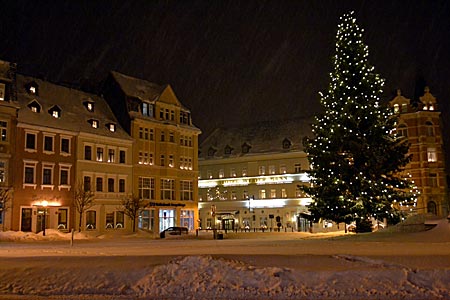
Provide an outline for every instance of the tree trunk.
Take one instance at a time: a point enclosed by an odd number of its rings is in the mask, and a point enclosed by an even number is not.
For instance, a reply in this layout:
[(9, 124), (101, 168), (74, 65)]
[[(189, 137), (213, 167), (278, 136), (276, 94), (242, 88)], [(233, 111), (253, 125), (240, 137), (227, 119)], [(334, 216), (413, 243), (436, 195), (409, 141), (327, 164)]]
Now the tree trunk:
[(79, 232), (81, 232), (82, 222), (82, 212), (80, 212), (79, 215)]

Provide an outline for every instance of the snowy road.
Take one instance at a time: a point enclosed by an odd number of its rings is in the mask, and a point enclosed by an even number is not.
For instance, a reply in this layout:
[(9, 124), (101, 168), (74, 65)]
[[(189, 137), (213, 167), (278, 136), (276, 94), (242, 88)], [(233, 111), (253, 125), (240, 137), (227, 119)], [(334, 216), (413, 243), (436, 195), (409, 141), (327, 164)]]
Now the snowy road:
[(450, 228), (443, 228), (419, 233), (339, 236), (313, 235), (302, 233), (229, 234), (222, 240), (213, 240), (206, 237), (200, 238), (155, 240), (141, 237), (128, 238), (124, 237), (76, 240), (71, 248), (68, 240), (21, 242), (0, 242), (0, 299), (207, 299), (349, 299), (450, 299)]

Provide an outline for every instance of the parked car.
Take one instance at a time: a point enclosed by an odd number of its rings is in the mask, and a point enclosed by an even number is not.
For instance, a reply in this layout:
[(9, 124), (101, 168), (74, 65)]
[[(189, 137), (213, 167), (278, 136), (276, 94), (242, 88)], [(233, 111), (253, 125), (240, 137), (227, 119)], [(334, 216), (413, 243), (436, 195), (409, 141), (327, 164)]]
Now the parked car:
[(188, 234), (188, 228), (186, 227), (169, 227), (160, 233), (160, 238), (165, 238), (167, 234), (168, 235), (177, 235)]

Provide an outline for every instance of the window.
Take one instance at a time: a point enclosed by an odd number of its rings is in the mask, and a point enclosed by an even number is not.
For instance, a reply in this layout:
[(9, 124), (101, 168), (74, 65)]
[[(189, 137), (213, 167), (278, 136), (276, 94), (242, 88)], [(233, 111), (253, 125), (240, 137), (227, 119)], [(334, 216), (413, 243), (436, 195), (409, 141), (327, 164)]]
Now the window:
[(398, 113), (400, 111), (399, 108), (399, 104), (395, 103), (397, 104), (394, 104), (394, 113)]
[(247, 168), (243, 167), (242, 170), (242, 176), (245, 176), (243, 177), (247, 176)]
[(151, 116), (150, 111), (150, 107), (151, 105), (149, 103), (143, 102), (141, 106), (142, 115), (147, 116)]
[(175, 141), (174, 134), (175, 133), (171, 132), (169, 134), (169, 142), (170, 142), (174, 143)]
[(155, 197), (155, 182), (154, 178), (143, 177), (139, 177), (139, 197), (142, 199), (154, 199)]
[[(274, 173), (275, 175), (275, 166), (273, 165), (269, 165), (269, 174), (273, 175)], [(259, 173), (262, 175), (264, 174)]]
[(139, 139), (143, 139), (143, 135), (144, 129), (141, 127), (139, 127)]
[(126, 163), (126, 152), (124, 150), (120, 150), (119, 153), (119, 163), (124, 164)]
[(60, 185), (69, 185), (69, 178), (70, 166), (66, 166), (60, 165)]
[(300, 173), (301, 171), (301, 164), (299, 163), (297, 163), (294, 165), (295, 173)]
[(108, 162), (110, 163), (114, 163), (115, 161), (115, 150), (113, 149), (108, 149)]
[(92, 120), (89, 120), (89, 122), (91, 125), (91, 127), (95, 128), (99, 128), (99, 121), (94, 119), (90, 119)]
[(125, 223), (124, 222), (124, 212), (122, 211), (116, 211), (115, 214), (115, 228), (124, 228)]
[(125, 179), (119, 179), (119, 192), (121, 193), (125, 193)]
[(208, 170), (207, 173), (207, 178), (212, 179), (213, 178), (212, 173), (212, 171)]
[(236, 191), (231, 191), (231, 200), (236, 200), (237, 198), (237, 196)]
[(58, 229), (67, 229), (68, 223), (68, 209), (63, 208), (59, 208), (57, 212), (58, 216)]
[(295, 197), (298, 197), (296, 198), (302, 197), (303, 194), (301, 189), (299, 185), (296, 185), (295, 192)]
[(175, 181), (172, 179), (161, 179), (161, 199), (164, 200), (175, 200)]
[(259, 191), (259, 195), (260, 199), (265, 199), (266, 197), (266, 193), (265, 189), (263, 189)]
[(103, 148), (99, 147), (97, 147), (97, 153), (96, 160), (100, 162), (103, 161)]
[(52, 136), (44, 136), (44, 151), (47, 152), (53, 152), (53, 145), (54, 137)]
[(171, 121), (173, 121), (175, 120), (175, 113), (172, 109), (171, 112), (171, 119), (170, 117)]
[(92, 158), (92, 147), (90, 146), (85, 146), (84, 151), (84, 159), (87, 160), (91, 160)]
[(41, 108), (40, 104), (36, 101), (35, 100), (33, 101), (29, 104), (27, 105), (30, 110), (35, 113), (40, 113)]
[(165, 140), (165, 132), (163, 131), (161, 131), (160, 140), (162, 142), (166, 141)]
[(162, 120), (164, 117), (164, 110), (162, 109), (160, 109), (160, 119)]
[(219, 178), (223, 178), (224, 176), (224, 169), (220, 169), (219, 172)]
[(272, 198), (276, 198), (276, 189), (271, 189), (271, 192), (270, 197)]
[(90, 210), (88, 211), (86, 211), (86, 229), (91, 230), (97, 229), (96, 228), (96, 211)]
[(169, 167), (174, 167), (174, 159), (173, 155), (169, 155)]
[(6, 162), (2, 161), (0, 161), (0, 183), (5, 183), (6, 181)]
[(55, 118), (60, 118), (61, 116), (61, 109), (56, 105), (54, 106), (53, 107), (48, 110), (50, 111), (48, 111), (51, 116)]
[(290, 140), (286, 138), (285, 138), (282, 143), (282, 145), (283, 149), (287, 150), (288, 148), (289, 150), (292, 144)]
[(246, 143), (245, 143), (241, 146), (241, 150), (243, 154), (249, 153), (251, 146)]
[(232, 177), (236, 177), (236, 169), (234, 168), (230, 168), (230, 176)]
[(191, 181), (187, 181), (183, 180), (181, 181), (180, 182), (180, 200), (193, 200), (193, 182)]
[(0, 132), (1, 138), (0, 136), (1, 141), (7, 141), (7, 122), (3, 121), (0, 121)]
[(113, 178), (108, 178), (108, 192), (114, 192), (114, 183), (115, 183)]
[(265, 175), (265, 166), (259, 166), (259, 175)]
[(287, 193), (285, 188), (282, 188), (281, 191), (281, 197), (283, 198), (287, 198)]
[(408, 133), (407, 126), (404, 124), (400, 124), (397, 129), (398, 135), (405, 137), (408, 137)]
[(160, 166), (165, 166), (165, 157), (166, 156), (162, 155), (160, 157)]
[(70, 139), (68, 138), (61, 138), (61, 153), (68, 154), (70, 153)]
[(281, 166), (280, 164), (280, 174), (286, 174), (287, 173), (287, 169), (286, 165), (282, 164)]
[(103, 190), (103, 178), (101, 177), (97, 177), (96, 180), (96, 191), (98, 192), (102, 192)]
[(224, 149), (224, 154), (226, 155), (230, 155), (233, 149), (231, 146), (227, 145), (226, 146)]
[(437, 162), (437, 157), (436, 148), (427, 148), (427, 158), (428, 162)]
[(52, 185), (52, 180), (53, 166), (49, 165), (44, 165), (43, 167), (43, 171), (42, 184), (45, 185)]
[(438, 185), (437, 174), (435, 173), (430, 173), (429, 176), (429, 182), (429, 186), (433, 187), (437, 187)]
[(36, 150), (36, 133), (26, 133), (26, 142), (25, 146), (27, 150)]
[(36, 182), (35, 177), (36, 179), (36, 166), (37, 162), (25, 162), (24, 167), (24, 183), (27, 184), (35, 184)]
[(93, 102), (88, 101), (84, 102), (84, 104), (86, 108), (89, 112), (93, 112), (94, 110), (94, 102)]
[(116, 125), (112, 123), (108, 123), (110, 124), (107, 124), (109, 131), (114, 132), (116, 131)]
[(5, 99), (5, 85), (4, 83), (0, 83), (0, 101), (4, 101)]
[(431, 137), (434, 136), (434, 130), (433, 123), (429, 121), (428, 121), (425, 123), (426, 127), (426, 132), (427, 136)]
[(84, 176), (83, 181), (84, 191), (86, 192), (91, 191), (91, 177), (88, 176)]
[(148, 128), (144, 128), (144, 135), (143, 139), (148, 140), (149, 138), (149, 129)]

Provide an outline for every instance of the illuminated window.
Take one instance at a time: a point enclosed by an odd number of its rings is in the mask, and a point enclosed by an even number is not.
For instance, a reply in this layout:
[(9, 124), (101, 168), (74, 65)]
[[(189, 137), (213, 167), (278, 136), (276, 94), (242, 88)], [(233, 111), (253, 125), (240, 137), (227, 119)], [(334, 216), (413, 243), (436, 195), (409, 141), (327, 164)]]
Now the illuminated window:
[(5, 99), (5, 84), (1, 83), (0, 84), (0, 101), (4, 101)]
[(113, 149), (108, 149), (108, 162), (110, 163), (114, 163), (115, 161), (115, 150)]
[(287, 169), (286, 165), (280, 165), (280, 174), (286, 174), (287, 173)]
[(169, 155), (169, 167), (174, 167), (174, 159), (173, 155)]
[(265, 175), (265, 166), (259, 166), (259, 175)]
[(266, 197), (266, 191), (267, 190), (263, 189), (259, 191), (259, 198), (261, 199), (265, 199)]
[(219, 172), (219, 178), (223, 178), (224, 176), (224, 169), (220, 169)]
[(281, 197), (283, 198), (287, 198), (287, 193), (285, 188), (282, 188), (281, 191)]
[(212, 179), (213, 178), (212, 173), (209, 169), (207, 172), (207, 178)]
[(437, 162), (437, 157), (436, 148), (427, 148), (427, 158), (428, 162)]
[(112, 123), (110, 123), (109, 122), (108, 127), (111, 132), (115, 132), (116, 130), (116, 125)]
[(6, 173), (7, 175), (6, 168), (6, 162), (4, 161), (0, 161), (0, 183), (2, 183), (6, 182)]
[(32, 112), (36, 113), (39, 113), (41, 109), (41, 107), (37, 101), (35, 100), (33, 100), (29, 105), (28, 103), (28, 107)]
[[(274, 173), (275, 175), (275, 166), (273, 165), (269, 165), (269, 174), (273, 175)], [(265, 174), (260, 172), (260, 175), (264, 175)]]
[(397, 113), (400, 111), (399, 106), (399, 104), (394, 104), (394, 112)]
[(230, 168), (230, 176), (232, 177), (236, 177), (236, 169), (234, 168)]
[(98, 128), (99, 126), (99, 121), (94, 119), (90, 119), (92, 120), (89, 120), (89, 122), (93, 128)]
[(93, 112), (94, 110), (94, 104), (92, 102), (88, 102), (86, 105), (88, 111)]
[(0, 121), (0, 135), (1, 135), (0, 137), (1, 141), (7, 141), (7, 127), (8, 123), (4, 121)]
[(49, 111), (50, 115), (55, 118), (60, 118), (61, 116), (61, 109), (57, 106), (56, 105), (49, 109)]
[(99, 147), (97, 147), (97, 151), (96, 160), (100, 162), (103, 161), (103, 148)]
[(32, 94), (36, 94), (36, 87), (32, 86), (29, 87), (29, 92)]
[(270, 196), (272, 198), (276, 198), (276, 189), (271, 189)]
[(231, 200), (237, 200), (237, 198), (236, 191), (231, 191)]

